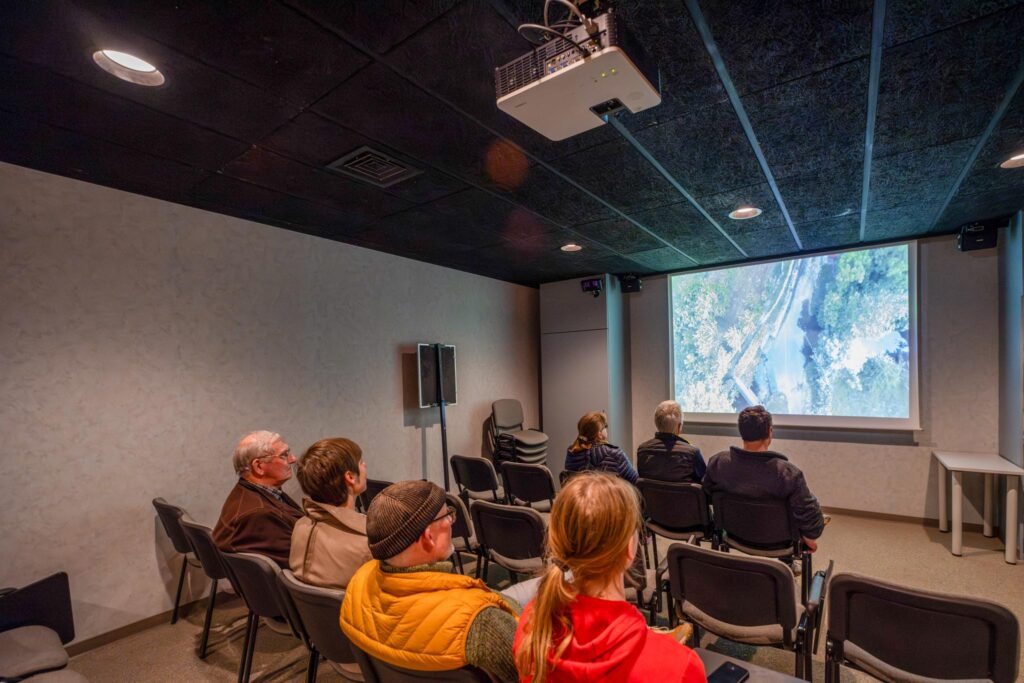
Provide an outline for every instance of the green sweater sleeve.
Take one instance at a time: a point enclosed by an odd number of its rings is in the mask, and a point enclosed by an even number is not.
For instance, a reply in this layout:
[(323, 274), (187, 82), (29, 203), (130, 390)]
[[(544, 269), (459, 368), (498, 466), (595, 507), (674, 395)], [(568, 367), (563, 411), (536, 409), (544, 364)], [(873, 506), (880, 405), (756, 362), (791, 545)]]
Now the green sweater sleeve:
[(504, 610), (494, 607), (489, 607), (480, 611), (470, 626), (466, 642), (466, 660), (470, 665), (484, 670), (502, 683), (515, 683), (519, 680), (513, 657), (512, 647), (517, 624), (516, 617)]

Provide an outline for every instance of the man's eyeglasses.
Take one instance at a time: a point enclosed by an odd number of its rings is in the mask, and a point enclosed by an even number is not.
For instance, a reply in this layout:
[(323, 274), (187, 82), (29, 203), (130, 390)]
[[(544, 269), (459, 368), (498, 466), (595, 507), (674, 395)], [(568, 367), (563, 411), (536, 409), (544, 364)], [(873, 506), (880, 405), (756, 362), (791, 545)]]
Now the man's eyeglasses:
[(287, 449), (281, 453), (277, 454), (273, 454), (256, 458), (256, 460), (271, 460), (275, 458), (279, 457), (287, 461), (292, 455), (290, 449)]
[(447, 517), (449, 520), (449, 522), (453, 524), (456, 518), (456, 512), (455, 508), (449, 505), (446, 505), (441, 515), (432, 520), (431, 524), (432, 523), (443, 520)]

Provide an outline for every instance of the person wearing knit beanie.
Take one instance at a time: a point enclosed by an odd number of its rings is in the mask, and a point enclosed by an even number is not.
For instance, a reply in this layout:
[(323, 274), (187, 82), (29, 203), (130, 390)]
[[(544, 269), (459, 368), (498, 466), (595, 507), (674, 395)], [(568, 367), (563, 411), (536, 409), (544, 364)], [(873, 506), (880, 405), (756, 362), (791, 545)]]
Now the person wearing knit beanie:
[(453, 554), (452, 531), (456, 510), (447, 504), (445, 490), (428, 481), (404, 481), (391, 485), (374, 497), (367, 511), (366, 532), (372, 560), (363, 565), (348, 583), (340, 614), (341, 629), (355, 646), (374, 658), (402, 668), (436, 672), (471, 667), (484, 670), (501, 683), (513, 683), (519, 680), (512, 657), (512, 643), (521, 606), (514, 600), (490, 589), (482, 580), (452, 573), (453, 565), (447, 559)]

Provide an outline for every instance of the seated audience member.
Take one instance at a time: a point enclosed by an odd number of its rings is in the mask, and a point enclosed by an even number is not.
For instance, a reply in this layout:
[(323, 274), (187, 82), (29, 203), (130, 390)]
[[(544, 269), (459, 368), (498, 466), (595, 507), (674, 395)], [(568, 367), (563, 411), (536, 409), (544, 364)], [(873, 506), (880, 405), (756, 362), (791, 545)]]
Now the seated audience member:
[(292, 532), (289, 564), (293, 573), (300, 581), (325, 588), (344, 589), (355, 572), (371, 558), (366, 535), (366, 516), (355, 511), (355, 500), (366, 488), (366, 468), (359, 445), (346, 438), (329, 438), (314, 443), (300, 459), (296, 474), (300, 484), (309, 497), (303, 499), (304, 516), (296, 523)]
[[(555, 499), (548, 528), (547, 549), (550, 561), (534, 600), (524, 609), (515, 637), (515, 659), (521, 681), (532, 683), (559, 683), (577, 681), (601, 681), (610, 683), (685, 682), (705, 682), (704, 667), (697, 654), (668, 635), (651, 631), (636, 606), (625, 599), (624, 575), (638, 551), (636, 531), (641, 521), (637, 491), (620, 479), (601, 473), (588, 473), (572, 478)], [(572, 572), (570, 581), (562, 571)]]
[(589, 412), (580, 418), (578, 425), (578, 436), (567, 451), (564, 470), (568, 472), (578, 472), (592, 470), (611, 472), (635, 485), (639, 476), (622, 449), (607, 442), (608, 433), (607, 419), (602, 412)]
[(520, 606), (512, 600), (492, 591), (479, 579), (452, 573), (452, 563), (445, 560), (454, 553), (451, 530), (456, 510), (447, 506), (443, 489), (427, 481), (405, 481), (391, 485), (373, 499), (367, 513), (366, 531), (373, 560), (362, 566), (349, 581), (340, 616), (341, 628), (354, 645), (374, 658), (408, 670), (441, 671), (472, 666), (483, 670), (500, 682), (517, 681), (511, 647)]
[(825, 522), (817, 499), (809, 490), (802, 472), (782, 454), (769, 450), (773, 435), (772, 416), (762, 405), (745, 408), (738, 416), (738, 425), (743, 447), (732, 447), (713, 456), (709, 461), (703, 483), (709, 497), (718, 490), (749, 498), (785, 499), (789, 504), (790, 511), (809, 550), (813, 552), (818, 548), (815, 541), (822, 534)]
[(640, 477), (668, 482), (701, 483), (706, 470), (706, 466), (700, 450), (688, 442), (682, 435), (683, 417), (681, 408), (676, 401), (668, 400), (659, 404), (655, 412), (655, 425), (657, 430), (653, 439), (644, 442), (637, 448), (637, 467)]
[(277, 433), (261, 430), (245, 436), (236, 446), (233, 456), (234, 469), (240, 478), (227, 497), (213, 532), (214, 543), (222, 550), (228, 552), (251, 552), (266, 555), (283, 567), (288, 567), (290, 541), (293, 526), (302, 515), (301, 508), (279, 487), (291, 477), (291, 465), (296, 461), (288, 446)]

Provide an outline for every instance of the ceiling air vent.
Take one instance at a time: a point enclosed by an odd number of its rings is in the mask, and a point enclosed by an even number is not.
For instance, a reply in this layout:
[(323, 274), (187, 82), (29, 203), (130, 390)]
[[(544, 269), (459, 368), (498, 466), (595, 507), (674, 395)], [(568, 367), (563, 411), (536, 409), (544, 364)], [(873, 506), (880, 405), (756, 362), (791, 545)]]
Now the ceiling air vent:
[(351, 178), (383, 188), (388, 187), (421, 173), (419, 169), (414, 168), (388, 155), (367, 146), (362, 146), (328, 165), (329, 169), (343, 174)]

